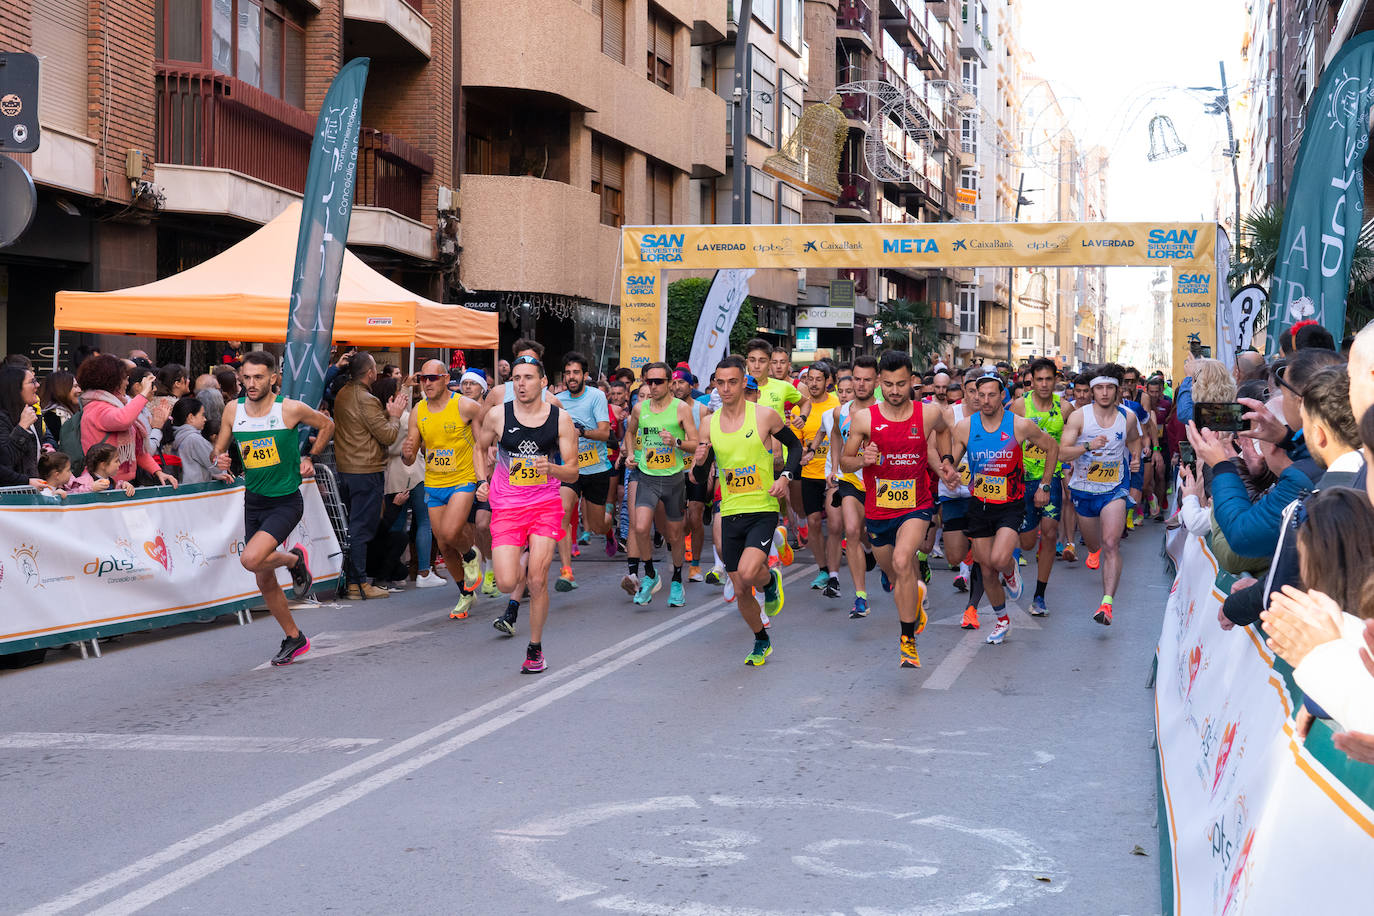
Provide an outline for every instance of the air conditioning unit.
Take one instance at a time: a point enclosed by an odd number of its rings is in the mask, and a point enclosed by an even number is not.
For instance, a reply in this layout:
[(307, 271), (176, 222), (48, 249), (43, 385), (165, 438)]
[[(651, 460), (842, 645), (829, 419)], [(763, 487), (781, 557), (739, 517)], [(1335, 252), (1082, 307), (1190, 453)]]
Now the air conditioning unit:
[(437, 190), (437, 204), (436, 209), (442, 213), (452, 212), (458, 209), (461, 204), (461, 192), (450, 188), (446, 186), (440, 185)]

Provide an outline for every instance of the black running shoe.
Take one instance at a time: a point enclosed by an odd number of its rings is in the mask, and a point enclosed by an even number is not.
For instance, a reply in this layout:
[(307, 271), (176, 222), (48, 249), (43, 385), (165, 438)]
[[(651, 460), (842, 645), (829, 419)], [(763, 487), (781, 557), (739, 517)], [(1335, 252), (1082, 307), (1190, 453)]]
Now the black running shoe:
[(304, 634), (298, 631), (298, 635), (294, 637), (287, 637), (282, 640), (279, 651), (271, 660), (271, 665), (280, 667), (292, 664), (296, 657), (308, 651), (310, 647), (309, 641)]
[(841, 595), (838, 579), (832, 576), (828, 581), (822, 592), (823, 596), (830, 598), (839, 598)]
[(297, 557), (297, 563), (289, 569), (293, 584), (296, 598), (301, 599), (308, 595), (313, 585), (313, 577), (308, 566), (308, 558), (305, 548), (299, 543), (290, 548), (289, 552)]
[(659, 549), (663, 548), (665, 541), (663, 536), (660, 532), (656, 531), (654, 532), (653, 543), (655, 548)]
[(514, 635), (514, 630), (515, 618), (508, 615), (503, 615), (495, 620), (493, 623), (494, 628), (509, 637)]

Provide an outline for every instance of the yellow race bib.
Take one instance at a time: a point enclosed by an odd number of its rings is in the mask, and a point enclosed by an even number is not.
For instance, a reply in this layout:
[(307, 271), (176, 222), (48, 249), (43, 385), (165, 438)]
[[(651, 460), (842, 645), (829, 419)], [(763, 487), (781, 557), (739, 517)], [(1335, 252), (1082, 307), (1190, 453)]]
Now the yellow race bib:
[(966, 463), (961, 462), (958, 469), (960, 474), (960, 481), (963, 486), (969, 486), (971, 483), (971, 467)]
[(756, 463), (745, 466), (723, 469), (721, 476), (723, 486), (727, 494), (739, 494), (763, 491), (763, 477)]
[(1043, 461), (1047, 456), (1045, 451), (1032, 443), (1028, 442), (1022, 445), (1024, 459), (1032, 461)]
[(659, 470), (671, 468), (675, 463), (674, 447), (666, 445), (653, 445), (645, 447), (644, 456), (644, 463), (646, 468)]
[(905, 480), (878, 480), (875, 496), (875, 502), (878, 508), (902, 510), (910, 510), (915, 508), (916, 480), (912, 479)]
[(1121, 481), (1121, 463), (1117, 461), (1104, 461), (1094, 460), (1088, 468), (1087, 477), (1088, 482), (1102, 484), (1115, 483)]
[(532, 486), (548, 484), (548, 477), (536, 467), (534, 456), (512, 455), (509, 473), (510, 484), (518, 486)]
[(280, 460), (275, 437), (267, 437), (248, 441), (243, 451), (244, 466), (249, 469), (262, 469), (278, 465)]
[(599, 451), (595, 446), (578, 452), (577, 460), (579, 469), (586, 468), (600, 463), (600, 458)]
[(1005, 502), (1007, 498), (1007, 480), (1006, 476), (985, 475), (979, 474), (972, 490), (973, 496), (985, 502)]
[(438, 449), (430, 452), (427, 457), (427, 462), (429, 467), (437, 471), (444, 471), (451, 470), (454, 466), (453, 462), (454, 454), (452, 449)]

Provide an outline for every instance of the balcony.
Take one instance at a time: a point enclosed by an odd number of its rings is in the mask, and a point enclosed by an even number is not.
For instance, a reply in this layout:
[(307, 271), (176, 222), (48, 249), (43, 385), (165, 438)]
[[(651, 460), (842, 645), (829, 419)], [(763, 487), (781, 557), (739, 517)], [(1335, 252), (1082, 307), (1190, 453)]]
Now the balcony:
[(713, 45), (724, 40), (733, 18), (732, 11), (729, 15), (717, 0), (694, 0), (691, 39), (692, 46)]
[(841, 109), (849, 121), (856, 122), (851, 126), (864, 127), (868, 124), (870, 113), (869, 97), (865, 94), (857, 92), (841, 93)]
[(871, 50), (873, 46), (872, 36), (873, 10), (861, 0), (841, 0), (837, 13), (836, 37), (841, 40), (857, 40), (862, 42)]
[[(688, 101), (691, 107), (693, 123), (692, 140), (692, 178), (720, 177), (725, 173), (727, 147), (721, 146), (715, 126), (724, 118), (728, 123), (730, 112), (726, 101), (708, 88), (694, 87), (688, 91)], [(727, 128), (726, 135), (727, 140), (732, 136)]]
[(431, 26), (418, 9), (421, 0), (409, 3), (404, 0), (343, 0), (346, 50), (351, 54), (357, 53), (380, 59), (429, 60), (431, 56)]
[(960, 56), (965, 59), (977, 60), (983, 67), (991, 66), (991, 51), (992, 45), (981, 24), (971, 19), (970, 21), (961, 23), (959, 29), (959, 44)]
[(857, 173), (841, 172), (836, 176), (842, 190), (836, 206), (837, 210), (863, 211), (860, 216), (866, 220), (872, 211), (873, 199), (873, 189), (871, 181), (865, 176)]
[(433, 173), (434, 161), (430, 156), (399, 137), (369, 128), (360, 130), (355, 206), (388, 209), (417, 221), (423, 221), (421, 198), (424, 177)]

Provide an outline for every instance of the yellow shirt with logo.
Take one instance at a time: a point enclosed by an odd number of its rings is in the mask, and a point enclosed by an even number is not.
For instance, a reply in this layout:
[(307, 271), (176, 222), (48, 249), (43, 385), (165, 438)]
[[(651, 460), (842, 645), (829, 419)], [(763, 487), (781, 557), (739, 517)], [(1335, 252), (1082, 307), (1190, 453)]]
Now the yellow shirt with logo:
[(425, 457), (425, 485), (433, 489), (448, 488), (474, 483), (476, 479), (473, 457), (474, 439), (471, 429), (461, 416), (459, 395), (452, 395), (445, 406), (437, 411), (431, 411), (427, 400), (421, 400), (416, 408), (417, 424), (422, 440)]
[[(825, 399), (819, 402), (814, 400), (810, 401), (810, 411), (806, 418), (801, 437), (804, 445), (809, 446), (822, 426), (827, 411), (839, 406), (838, 397), (833, 393), (828, 393)], [(827, 464), (829, 451), (831, 444), (829, 436), (823, 436), (813, 458), (803, 467), (801, 473), (802, 478), (823, 480), (827, 478)]]

